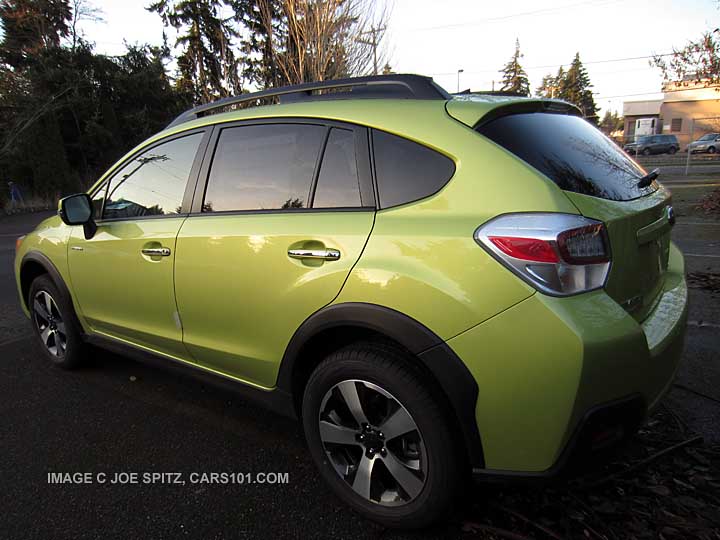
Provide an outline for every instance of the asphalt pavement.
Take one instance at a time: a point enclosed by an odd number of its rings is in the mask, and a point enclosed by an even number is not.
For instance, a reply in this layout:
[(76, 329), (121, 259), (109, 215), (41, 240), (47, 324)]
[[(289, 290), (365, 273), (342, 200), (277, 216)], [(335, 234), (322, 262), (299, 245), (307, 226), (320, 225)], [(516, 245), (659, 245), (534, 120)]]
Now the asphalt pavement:
[[(353, 514), (324, 487), (305, 448), (300, 425), (240, 399), (233, 392), (206, 385), (187, 376), (149, 366), (96, 349), (89, 367), (69, 373), (47, 365), (31, 337), (29, 324), (19, 308), (12, 269), (15, 237), (32, 229), (46, 214), (30, 214), (0, 218), (0, 481), (0, 538), (231, 538), (244, 537), (283, 538), (387, 538), (458, 537), (463, 515), (449, 524), (421, 533), (398, 533), (385, 530)], [(718, 294), (698, 287), (691, 289), (692, 305), (684, 360), (676, 386), (666, 398), (692, 430), (715, 442), (720, 441), (720, 314)], [(675, 190), (682, 212), (673, 236), (687, 256), (688, 271), (720, 275), (720, 228), (717, 219), (683, 215), (683, 205), (690, 208), (697, 197), (695, 188)], [(91, 472), (91, 484), (56, 484), (49, 482), (49, 473)], [(208, 483), (193, 473), (236, 473), (235, 481)], [(171, 473), (160, 482), (144, 483), (144, 473)], [(277, 473), (278, 483), (261, 483), (257, 473)], [(115, 480), (115, 473), (130, 473)]]

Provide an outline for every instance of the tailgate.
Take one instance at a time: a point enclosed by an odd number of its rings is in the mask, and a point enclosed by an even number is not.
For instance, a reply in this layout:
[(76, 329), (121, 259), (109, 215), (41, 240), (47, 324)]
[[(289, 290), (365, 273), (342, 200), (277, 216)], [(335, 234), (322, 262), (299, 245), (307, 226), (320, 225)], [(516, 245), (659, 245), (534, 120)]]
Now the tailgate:
[(662, 187), (652, 194), (629, 201), (613, 201), (566, 191), (567, 195), (584, 216), (605, 222), (609, 235), (612, 263), (606, 287), (607, 293), (630, 313), (638, 321), (643, 321), (655, 305), (663, 288), (664, 278), (668, 263), (671, 224), (669, 219), (670, 193)]

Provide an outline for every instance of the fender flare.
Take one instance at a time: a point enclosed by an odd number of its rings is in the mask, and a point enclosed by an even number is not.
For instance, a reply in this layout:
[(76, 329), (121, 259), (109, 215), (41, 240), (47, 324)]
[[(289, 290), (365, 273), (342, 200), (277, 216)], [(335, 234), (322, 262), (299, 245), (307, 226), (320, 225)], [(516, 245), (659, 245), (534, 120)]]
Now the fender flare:
[(484, 463), (481, 440), (475, 416), (478, 388), (476, 381), (466, 366), (448, 345), (432, 331), (414, 319), (395, 310), (383, 306), (367, 303), (348, 302), (328, 306), (319, 310), (312, 315), (297, 329), (286, 348), (278, 373), (277, 387), (292, 393), (294, 371), (304, 345), (321, 332), (337, 327), (353, 327), (372, 330), (395, 341), (412, 353), (433, 376), (444, 394), (456, 418), (472, 467), (484, 467)]
[[(78, 329), (84, 334), (84, 330), (78, 318), (75, 306), (69, 290), (64, 280), (54, 264), (47, 256), (37, 251), (30, 251), (24, 255), (20, 264), (20, 269), (21, 277), (23, 269), (27, 263), (32, 262), (40, 265), (50, 277), (58, 289), (62, 297), (62, 301), (68, 305), (72, 311), (73, 322), (76, 324)], [(21, 300), (30, 311), (30, 307), (27, 304), (27, 298), (22, 297)], [(24, 285), (21, 279), (21, 292), (24, 292)], [(30, 284), (28, 283), (28, 291)]]

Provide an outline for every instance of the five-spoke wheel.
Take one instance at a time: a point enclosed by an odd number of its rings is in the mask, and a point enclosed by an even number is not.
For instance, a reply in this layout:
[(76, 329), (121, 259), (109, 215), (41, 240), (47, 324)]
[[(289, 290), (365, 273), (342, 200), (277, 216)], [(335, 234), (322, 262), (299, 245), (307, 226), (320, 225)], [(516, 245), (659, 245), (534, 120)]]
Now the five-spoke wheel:
[(64, 356), (67, 346), (67, 336), (65, 324), (55, 301), (48, 291), (41, 290), (36, 293), (34, 298), (32, 307), (33, 311), (33, 318), (43, 344), (49, 353), (54, 356), (61, 358)]
[(369, 518), (391, 527), (418, 528), (449, 515), (454, 498), (467, 471), (465, 457), (442, 394), (433, 389), (432, 380), (418, 368), (420, 360), (394, 344), (383, 342), (359, 342), (331, 353), (312, 372), (305, 388), (302, 406), (303, 425), (311, 454), (323, 478), (338, 496), (357, 511)]
[(351, 486), (354, 491), (369, 501), (388, 506), (407, 503), (417, 497), (426, 482), (424, 468), (425, 452), (422, 436), (415, 421), (405, 407), (391, 394), (377, 385), (364, 380), (346, 380), (336, 384), (326, 393), (321, 406), (319, 417), (319, 432), (327, 455), (339, 475)]
[(75, 319), (71, 301), (68, 294), (62, 295), (58, 287), (48, 274), (37, 277), (32, 283), (27, 298), (27, 305), (29, 309), (34, 332), (37, 336), (45, 356), (54, 364), (65, 369), (70, 369), (79, 365), (82, 361), (84, 353), (84, 347), (79, 327)]

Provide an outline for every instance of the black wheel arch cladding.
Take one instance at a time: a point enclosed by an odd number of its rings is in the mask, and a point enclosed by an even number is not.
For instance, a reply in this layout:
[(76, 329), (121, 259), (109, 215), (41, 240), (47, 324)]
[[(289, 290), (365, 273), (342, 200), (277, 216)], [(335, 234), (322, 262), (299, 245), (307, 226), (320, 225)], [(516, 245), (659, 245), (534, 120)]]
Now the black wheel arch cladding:
[(466, 366), (445, 342), (421, 323), (406, 315), (390, 308), (369, 303), (349, 302), (328, 306), (319, 310), (312, 315), (297, 329), (286, 348), (278, 373), (277, 387), (286, 392), (293, 392), (296, 369), (303, 363), (302, 349), (313, 337), (328, 330), (351, 327), (376, 332), (396, 342), (416, 357), (422, 365), (434, 378), (444, 395), (455, 417), (466, 450), (469, 463), (474, 467), (484, 467), (482, 444), (475, 417), (475, 409), (478, 393), (477, 383)]

